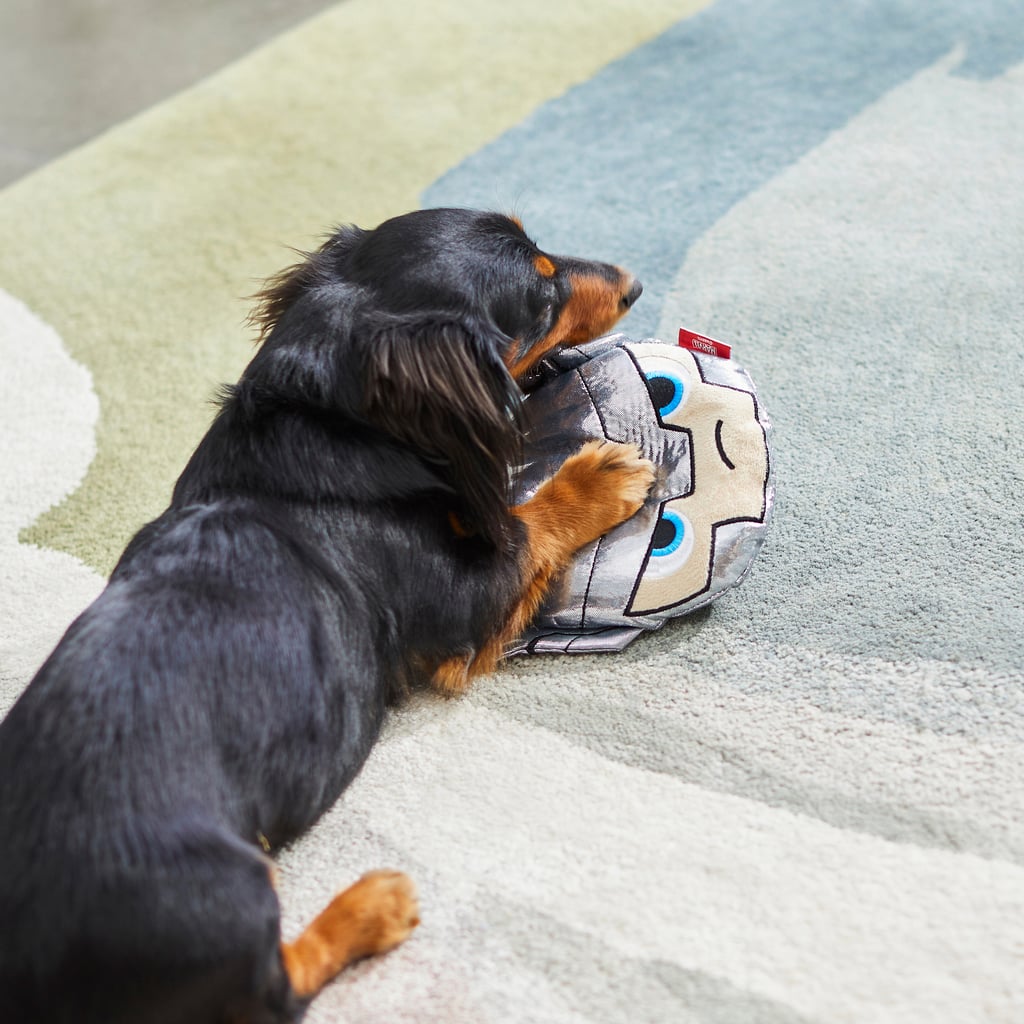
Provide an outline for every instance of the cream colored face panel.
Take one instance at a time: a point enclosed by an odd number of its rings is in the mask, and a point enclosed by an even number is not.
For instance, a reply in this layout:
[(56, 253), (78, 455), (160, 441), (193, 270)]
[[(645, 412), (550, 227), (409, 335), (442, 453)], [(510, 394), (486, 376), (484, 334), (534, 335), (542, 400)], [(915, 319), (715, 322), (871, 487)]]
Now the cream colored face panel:
[(628, 609), (629, 614), (644, 614), (689, 600), (709, 587), (717, 529), (728, 522), (763, 520), (769, 464), (764, 429), (758, 420), (755, 398), (750, 392), (705, 381), (692, 354), (681, 349), (639, 344), (630, 347), (646, 377), (658, 379), (659, 417), (665, 428), (687, 430), (692, 438), (693, 484), (689, 494), (665, 501), (648, 556)]

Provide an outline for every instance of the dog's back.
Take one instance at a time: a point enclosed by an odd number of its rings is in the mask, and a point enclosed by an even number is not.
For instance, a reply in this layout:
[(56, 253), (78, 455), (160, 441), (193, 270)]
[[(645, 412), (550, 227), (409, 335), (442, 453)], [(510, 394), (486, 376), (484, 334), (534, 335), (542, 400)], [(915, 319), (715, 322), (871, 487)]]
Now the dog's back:
[[(321, 600), (325, 582), (305, 566), (294, 544), (236, 502), (168, 512), (130, 546), (104, 593), (79, 617), (0, 727), (0, 877), (17, 883), (0, 886), (0, 1019), (5, 1022), (219, 1022), (224, 1006), (237, 1005), (245, 1021), (292, 1019), (296, 1008), (281, 965), (278, 906), (256, 838), (281, 841), (309, 825), (357, 770), (383, 716), (384, 692), (358, 651), (375, 639), (349, 635), (334, 603)], [(332, 697), (342, 690), (359, 698), (336, 702)], [(349, 610), (359, 607), (359, 595), (348, 594)]]
[[(493, 589), (493, 553), (478, 564), (467, 554), (480, 546), (440, 528), (450, 495), (427, 473), (403, 475), (394, 451), (383, 448), (390, 469), (352, 486), (378, 488), (374, 500), (333, 497), (332, 516), (300, 502), (211, 493), (205, 463), (230, 431), (231, 413), (224, 412), (182, 476), (171, 508), (132, 539), (103, 594), (74, 622), (0, 727), (0, 853), (0, 1022), (23, 1024), (198, 1024), (237, 1020), (250, 1024), (295, 1020), (305, 1005), (286, 976), (271, 868), (258, 845), (277, 846), (305, 830), (352, 780), (376, 738), (388, 704), (409, 672), (408, 653), (445, 643), (455, 619), (507, 600)], [(459, 602), (436, 601), (422, 590), (423, 566), (451, 557), (451, 548), (463, 551)], [(358, 451), (363, 443), (336, 439), (333, 454)], [(387, 595), (366, 586), (366, 580), (391, 580)], [(319, 436), (316, 424), (302, 425), (309, 437)]]

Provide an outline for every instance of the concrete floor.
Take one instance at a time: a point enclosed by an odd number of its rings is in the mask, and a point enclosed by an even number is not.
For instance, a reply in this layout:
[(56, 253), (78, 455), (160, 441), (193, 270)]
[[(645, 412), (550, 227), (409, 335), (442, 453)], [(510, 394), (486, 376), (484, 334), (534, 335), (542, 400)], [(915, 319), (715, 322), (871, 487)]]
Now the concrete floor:
[(277, 34), (339, 0), (0, 0), (0, 187), (240, 57)]

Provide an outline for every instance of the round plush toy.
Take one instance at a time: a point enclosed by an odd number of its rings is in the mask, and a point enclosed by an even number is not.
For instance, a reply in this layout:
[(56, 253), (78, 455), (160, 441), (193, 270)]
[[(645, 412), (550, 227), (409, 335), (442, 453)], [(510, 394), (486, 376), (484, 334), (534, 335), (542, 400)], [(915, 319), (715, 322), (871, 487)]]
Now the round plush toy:
[(551, 591), (537, 621), (510, 653), (619, 651), (642, 631), (659, 628), (667, 618), (686, 614), (706, 604), (743, 580), (763, 542), (774, 498), (769, 447), (770, 424), (748, 375), (725, 354), (728, 350), (702, 338), (681, 331), (680, 338), (701, 351), (652, 340), (637, 342), (617, 334), (548, 357), (525, 401), (526, 462), (517, 484), (517, 501), (525, 501), (562, 462), (588, 440), (598, 438), (634, 443), (657, 467), (657, 478), (646, 503), (636, 515), (581, 551)]

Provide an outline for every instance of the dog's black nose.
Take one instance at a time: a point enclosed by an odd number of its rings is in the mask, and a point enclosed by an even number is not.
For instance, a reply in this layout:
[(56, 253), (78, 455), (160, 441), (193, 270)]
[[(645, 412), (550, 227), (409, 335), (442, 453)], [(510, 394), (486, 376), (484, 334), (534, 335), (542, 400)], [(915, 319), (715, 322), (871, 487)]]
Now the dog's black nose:
[(627, 293), (622, 300), (624, 306), (627, 310), (632, 307), (641, 295), (643, 290), (643, 286), (639, 280), (634, 279)]

